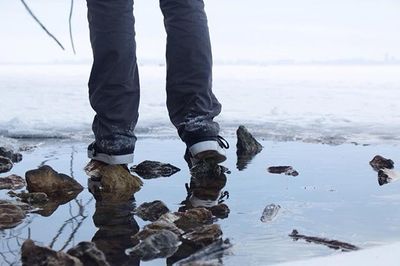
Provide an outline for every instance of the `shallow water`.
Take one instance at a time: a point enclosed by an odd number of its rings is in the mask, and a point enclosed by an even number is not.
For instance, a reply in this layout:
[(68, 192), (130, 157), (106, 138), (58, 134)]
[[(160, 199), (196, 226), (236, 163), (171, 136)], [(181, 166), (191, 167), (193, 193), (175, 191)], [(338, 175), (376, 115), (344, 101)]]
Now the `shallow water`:
[[(228, 152), (228, 160), (223, 164), (233, 172), (227, 175), (227, 182), (223, 190), (229, 192), (230, 197), (225, 202), (231, 210), (228, 218), (218, 220), (223, 232), (223, 238), (229, 238), (233, 244), (232, 254), (223, 258), (224, 265), (264, 265), (332, 254), (340, 252), (325, 247), (307, 243), (300, 240), (295, 242), (288, 236), (294, 228), (302, 234), (325, 237), (348, 242), (363, 248), (400, 240), (400, 198), (399, 194), (400, 182), (395, 182), (382, 186), (378, 186), (377, 175), (367, 163), (378, 153), (397, 162), (398, 147), (381, 145), (367, 146), (346, 145), (333, 146), (292, 142), (277, 142), (263, 141), (264, 150), (241, 172), (236, 169), (235, 139), (229, 139), (232, 147)], [(42, 245), (50, 245), (57, 250), (67, 250), (81, 241), (91, 241), (94, 236), (104, 235), (104, 226), (99, 229), (94, 225), (95, 200), (86, 189), (78, 195), (77, 199), (59, 207), (50, 217), (43, 217), (37, 214), (30, 214), (26, 220), (14, 229), (0, 231), (0, 265), (9, 265), (19, 260), (19, 250), (23, 240), (29, 237)], [(135, 194), (136, 205), (155, 200), (163, 200), (172, 211), (178, 210), (180, 204), (186, 197), (185, 183), (189, 183), (190, 175), (183, 157), (184, 146), (178, 139), (140, 139), (137, 144), (135, 159), (136, 164), (146, 159), (171, 163), (183, 170), (170, 177), (148, 180), (144, 180), (144, 187)], [(31, 152), (25, 152), (23, 161), (15, 165), (11, 173), (22, 175), (28, 170), (35, 168), (44, 161), (57, 171), (74, 176), (83, 186), (87, 187), (87, 177), (82, 169), (88, 161), (86, 157), (86, 144), (62, 140), (45, 142)], [(267, 173), (267, 167), (274, 165), (292, 165), (300, 174), (296, 177)], [(259, 220), (266, 205), (274, 203), (282, 206), (277, 215), (271, 222), (263, 223)], [(148, 262), (140, 262), (140, 265), (165, 265), (165, 259), (158, 259)], [(136, 223), (141, 227), (148, 223), (135, 216)], [(136, 228), (121, 228), (133, 234)], [(124, 243), (113, 243), (113, 247), (123, 247)], [(79, 205), (84, 205), (84, 210), (79, 216)], [(2, 199), (6, 197), (6, 191), (0, 193)]]

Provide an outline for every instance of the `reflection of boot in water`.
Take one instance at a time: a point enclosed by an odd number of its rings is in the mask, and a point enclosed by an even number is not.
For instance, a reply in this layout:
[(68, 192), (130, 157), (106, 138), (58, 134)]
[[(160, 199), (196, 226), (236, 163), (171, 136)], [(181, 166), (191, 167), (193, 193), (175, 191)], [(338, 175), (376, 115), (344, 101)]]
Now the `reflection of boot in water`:
[(121, 179), (113, 179), (114, 175), (109, 176), (103, 175), (101, 179), (93, 180), (93, 178), (89, 179), (88, 184), (89, 190), (94, 196), (96, 200), (96, 210), (93, 216), (93, 222), (99, 229), (94, 235), (92, 240), (96, 245), (105, 255), (107, 260), (112, 266), (129, 265), (140, 265), (140, 260), (136, 257), (126, 255), (125, 250), (136, 244), (132, 241), (131, 236), (136, 234), (139, 230), (139, 227), (133, 216), (134, 204), (134, 193), (138, 190), (136, 186), (127, 185), (126, 187), (112, 185)]
[(229, 209), (227, 205), (223, 203), (223, 197), (228, 196), (228, 192), (220, 193), (225, 186), (227, 180), (223, 170), (218, 171), (215, 170), (211, 171), (193, 173), (190, 182), (189, 187), (186, 183), (187, 194), (188, 192), (187, 198), (182, 202), (183, 206), (178, 211), (184, 211), (188, 209), (199, 207), (204, 207), (209, 209), (213, 214), (215, 216), (219, 218), (226, 218), (229, 213)]

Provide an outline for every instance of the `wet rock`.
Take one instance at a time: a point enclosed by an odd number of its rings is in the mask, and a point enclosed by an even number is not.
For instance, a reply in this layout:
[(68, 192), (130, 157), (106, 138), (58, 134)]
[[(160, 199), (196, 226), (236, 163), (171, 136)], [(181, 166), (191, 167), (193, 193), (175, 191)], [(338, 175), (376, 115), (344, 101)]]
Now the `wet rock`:
[(164, 258), (169, 257), (175, 253), (178, 249), (181, 244), (177, 235), (172, 232), (168, 230), (161, 230), (156, 233), (151, 235), (132, 248), (127, 250), (128, 253), (132, 255), (139, 256), (141, 260), (146, 261), (158, 258)]
[(340, 249), (343, 251), (350, 251), (359, 250), (360, 248), (354, 245), (344, 242), (336, 240), (330, 240), (325, 238), (309, 236), (299, 234), (297, 230), (294, 229), (290, 235), (289, 236), (295, 241), (302, 239), (308, 242), (318, 244), (324, 245), (330, 248), (335, 249)]
[(379, 170), (384, 169), (393, 169), (394, 167), (394, 163), (391, 159), (387, 159), (379, 155), (376, 155), (369, 163), (374, 170), (378, 172)]
[(226, 218), (229, 216), (230, 210), (228, 206), (226, 204), (222, 203), (214, 206), (210, 208), (211, 213), (216, 217), (221, 219)]
[(28, 171), (25, 175), (27, 183), (27, 190), (30, 192), (42, 192), (46, 193), (49, 197), (54, 198), (58, 198), (70, 193), (72, 191), (82, 191), (83, 187), (74, 179), (64, 174), (54, 171), (50, 166), (44, 165), (35, 170)]
[(97, 201), (105, 201), (114, 202), (129, 201), (135, 192), (139, 191), (143, 183), (140, 178), (131, 174), (128, 169), (121, 165), (108, 165), (104, 163), (92, 160), (85, 168), (86, 173), (90, 176), (89, 183), (89, 189)]
[(184, 242), (184, 243), (189, 244), (193, 246), (197, 246), (204, 247), (216, 241), (221, 238), (222, 234), (221, 227), (217, 224), (212, 224), (208, 225), (205, 225), (193, 228), (193, 229), (181, 236)]
[(201, 249), (195, 253), (184, 259), (177, 262), (176, 266), (198, 266), (202, 265), (215, 266), (223, 266), (221, 259), (225, 256), (231, 254), (230, 250), (233, 246), (228, 239), (224, 240), (220, 239)]
[(238, 137), (237, 146), (237, 154), (239, 155), (243, 155), (256, 154), (260, 152), (263, 148), (263, 147), (250, 133), (242, 124), (237, 130), (237, 139)]
[(15, 175), (11, 175), (7, 177), (0, 177), (0, 189), (12, 189), (10, 190), (20, 189), (26, 185), (25, 181), (22, 177)]
[(389, 176), (385, 171), (381, 170), (379, 170), (378, 173), (378, 183), (380, 186), (390, 183), (392, 180), (391, 176), (390, 178)]
[(298, 176), (299, 174), (296, 170), (292, 169), (294, 168), (290, 166), (270, 166), (272, 167), (268, 167), (267, 171), (270, 173), (277, 174), (282, 174), (294, 176)]
[(0, 156), (0, 173), (4, 173), (10, 171), (12, 169), (13, 165), (12, 161), (8, 158), (6, 157)]
[(23, 211), (27, 212), (31, 210), (32, 210), (32, 206), (26, 203), (20, 201), (4, 200), (0, 200), (0, 205), (5, 204), (11, 204), (17, 206), (23, 210)]
[(23, 266), (40, 266), (44, 265), (61, 266), (83, 266), (84, 264), (77, 258), (60, 251), (60, 252), (55, 251), (47, 247), (41, 247), (36, 245), (32, 240), (28, 239), (23, 244), (21, 250), (21, 260)]
[(157, 220), (164, 214), (170, 211), (169, 210), (168, 207), (161, 201), (157, 200), (155, 201), (141, 204), (140, 206), (136, 208), (135, 213), (135, 214), (141, 218), (145, 221), (151, 221), (153, 222)]
[(264, 209), (261, 217), (260, 220), (265, 223), (267, 222), (271, 222), (277, 215), (282, 206), (274, 204), (268, 204)]
[(0, 230), (5, 229), (12, 228), (16, 226), (22, 222), (22, 221), (26, 216), (25, 211), (20, 207), (10, 202), (5, 201), (1, 201), (0, 204)]
[(79, 259), (85, 266), (110, 266), (110, 265), (106, 260), (106, 258), (103, 252), (99, 250), (93, 242), (80, 242), (78, 245), (68, 250), (67, 253), (68, 254)]
[(167, 230), (172, 232), (178, 236), (183, 235), (184, 231), (178, 228), (175, 224), (171, 222), (167, 222), (162, 220), (159, 220), (145, 226), (142, 230), (131, 238), (135, 241), (143, 240), (151, 235), (156, 233), (162, 230)]
[(213, 221), (213, 217), (212, 212), (205, 208), (194, 208), (188, 210), (183, 213), (180, 214), (180, 218), (174, 222), (176, 226), (186, 232), (196, 227), (211, 223)]
[(245, 169), (247, 165), (254, 157), (257, 154), (263, 149), (263, 147), (251, 134), (242, 124), (237, 130), (236, 135), (237, 133), (237, 145), (236, 143), (237, 151), (237, 167), (240, 171), (241, 170)]
[(31, 204), (41, 204), (45, 203), (49, 201), (49, 199), (46, 193), (41, 192), (37, 192), (29, 193), (23, 192), (17, 193), (10, 191), (8, 194), (13, 197), (17, 197), (23, 202)]
[(151, 179), (161, 177), (168, 177), (180, 171), (180, 169), (170, 164), (163, 163), (155, 161), (146, 160), (146, 161), (141, 162), (141, 163), (130, 168), (130, 170), (136, 173), (141, 177), (145, 179)]
[(179, 213), (173, 213), (170, 212), (166, 213), (162, 215), (161, 216), (158, 220), (159, 221), (164, 221), (168, 223), (173, 223), (178, 220), (181, 216), (181, 214)]
[(22, 154), (18, 153), (14, 153), (13, 151), (8, 149), (4, 147), (0, 147), (0, 156), (5, 157), (9, 159), (13, 162), (16, 163), (21, 161), (22, 159)]

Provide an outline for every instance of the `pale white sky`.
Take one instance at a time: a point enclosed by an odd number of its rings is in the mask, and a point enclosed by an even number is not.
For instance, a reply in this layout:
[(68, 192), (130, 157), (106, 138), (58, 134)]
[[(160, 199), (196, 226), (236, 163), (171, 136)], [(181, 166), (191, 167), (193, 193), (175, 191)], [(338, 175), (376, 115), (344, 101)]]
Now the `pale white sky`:
[[(208, 14), (215, 62), (255, 61), (262, 62), (281, 60), (311, 61), (316, 60), (335, 60), (359, 58), (370, 60), (383, 60), (385, 55), (400, 58), (400, 1), (396, 0), (281, 0), (277, 1), (267, 0), (205, 0)], [(86, 2), (82, 0), (75, 0), (75, 11), (73, 19), (73, 28), (77, 51), (77, 55), (73, 56), (69, 42), (68, 21), (69, 0), (27, 0), (35, 13), (66, 47), (67, 51), (60, 50), (42, 31), (28, 15), (19, 0), (0, 0), (0, 31), (2, 35), (0, 46), (0, 63), (75, 62), (91, 62), (91, 53), (86, 18)], [(144, 62), (150, 61), (162, 63), (164, 59), (165, 36), (162, 19), (157, 0), (135, 0), (135, 7), (138, 54), (139, 61)]]

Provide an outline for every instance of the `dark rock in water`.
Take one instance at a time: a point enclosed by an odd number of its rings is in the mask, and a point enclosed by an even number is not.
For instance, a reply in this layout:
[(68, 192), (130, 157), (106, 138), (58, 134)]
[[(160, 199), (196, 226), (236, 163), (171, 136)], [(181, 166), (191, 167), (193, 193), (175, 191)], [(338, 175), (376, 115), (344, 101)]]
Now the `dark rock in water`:
[(168, 177), (180, 171), (180, 169), (170, 164), (163, 163), (155, 161), (146, 160), (146, 161), (141, 162), (141, 163), (130, 168), (130, 170), (136, 173), (141, 177), (145, 179), (151, 179), (161, 177)]
[(205, 225), (193, 228), (193, 229), (181, 236), (185, 244), (189, 244), (193, 246), (202, 247), (209, 245), (214, 242), (221, 238), (222, 234), (221, 227), (217, 224), (212, 224), (208, 225)]
[(272, 166), (267, 169), (267, 170), (269, 173), (278, 174), (282, 174), (282, 173), (286, 175), (297, 176), (300, 174), (290, 166)]
[(109, 165), (92, 159), (85, 168), (86, 174), (90, 176), (89, 183), (89, 190), (94, 196), (97, 201), (119, 202), (124, 201), (129, 201), (133, 196), (135, 192), (139, 191), (143, 183), (140, 178), (131, 174), (128, 169), (121, 165)]
[(67, 203), (75, 198), (81, 191), (72, 191), (67, 194), (65, 194), (61, 197), (55, 198), (48, 198), (47, 194), (42, 192), (34, 192), (30, 193), (24, 192), (16, 193), (11, 191), (7, 193), (12, 197), (18, 197), (23, 202), (25, 202), (38, 208), (32, 212), (37, 213), (45, 217), (49, 216), (55, 212), (59, 206)]
[(340, 249), (343, 251), (350, 251), (359, 250), (360, 248), (354, 245), (344, 242), (336, 240), (331, 240), (324, 238), (308, 236), (299, 234), (298, 231), (294, 229), (290, 235), (289, 236), (295, 241), (302, 239), (308, 242), (318, 244), (324, 245), (328, 247), (336, 250)]
[(376, 155), (369, 163), (374, 170), (378, 172), (379, 170), (384, 169), (393, 169), (394, 167), (394, 163), (391, 159), (387, 159), (379, 155)]
[(233, 246), (228, 239), (224, 240), (220, 239), (201, 249), (195, 253), (184, 259), (177, 262), (176, 266), (192, 266), (196, 265), (223, 266), (221, 259), (225, 256), (231, 254), (230, 250)]
[(263, 149), (263, 147), (249, 132), (245, 127), (241, 125), (237, 130), (237, 153), (237, 167), (240, 171), (241, 170), (245, 169), (247, 165), (254, 157), (257, 154)]
[(16, 226), (22, 222), (22, 221), (26, 216), (25, 211), (20, 207), (10, 202), (5, 201), (1, 201), (0, 204), (0, 230), (5, 229), (12, 228)]
[(390, 183), (392, 180), (392, 178), (387, 175), (383, 170), (379, 170), (378, 173), (378, 183), (380, 186)]
[(12, 161), (8, 158), (6, 157), (0, 156), (0, 173), (4, 173), (10, 171), (12, 169), (13, 165)]
[(172, 222), (167, 222), (163, 220), (158, 220), (148, 225), (147, 225), (139, 232), (132, 237), (133, 240), (138, 241), (143, 240), (151, 235), (156, 233), (162, 230), (167, 230), (172, 232), (178, 236), (183, 235), (184, 231), (180, 229)]
[(21, 250), (21, 260), (23, 266), (41, 266), (45, 265), (58, 266), (83, 266), (84, 264), (77, 258), (60, 251), (60, 252), (55, 251), (47, 247), (41, 247), (36, 245), (32, 240), (28, 239), (23, 244)]
[(137, 207), (134, 213), (145, 221), (151, 221), (153, 222), (157, 220), (164, 214), (170, 211), (169, 210), (168, 208), (162, 201), (157, 200), (149, 203), (144, 203)]
[(49, 201), (49, 199), (46, 193), (41, 192), (37, 192), (29, 193), (23, 192), (17, 193), (10, 191), (8, 194), (13, 197), (17, 197), (23, 202), (31, 204), (41, 204), (45, 203)]
[(106, 258), (103, 252), (99, 250), (93, 242), (80, 242), (78, 245), (68, 250), (67, 253), (68, 254), (79, 259), (85, 266), (110, 266), (110, 265), (106, 260)]
[(16, 163), (21, 161), (22, 159), (22, 154), (18, 153), (14, 153), (13, 151), (8, 149), (4, 147), (0, 147), (0, 156), (5, 157), (9, 159), (13, 162)]
[(82, 191), (83, 187), (74, 179), (64, 174), (54, 171), (50, 166), (44, 165), (35, 170), (28, 171), (25, 175), (27, 183), (27, 190), (30, 192), (43, 192), (47, 194), (51, 198), (57, 198), (62, 197), (72, 191)]
[(260, 152), (263, 148), (263, 147), (249, 132), (242, 124), (237, 130), (237, 140), (238, 138), (237, 145), (237, 155), (254, 155)]
[(273, 220), (277, 215), (282, 206), (274, 204), (268, 204), (263, 211), (262, 215), (260, 219), (263, 222), (269, 222)]
[(168, 230), (161, 230), (156, 233), (151, 235), (132, 248), (127, 250), (128, 254), (139, 256), (141, 260), (146, 261), (158, 258), (165, 258), (169, 257), (175, 253), (178, 249), (181, 244), (177, 235), (172, 232)]
[(230, 210), (228, 206), (226, 204), (222, 203), (217, 205), (216, 205), (210, 208), (211, 213), (216, 217), (221, 219), (226, 218), (229, 216)]
[(20, 189), (26, 185), (25, 181), (22, 177), (15, 175), (11, 175), (7, 177), (0, 177), (0, 189), (12, 189), (10, 190)]
[(23, 211), (28, 212), (26, 211), (31, 211), (33, 207), (28, 204), (20, 201), (4, 200), (0, 200), (0, 205), (5, 204), (9, 204), (14, 205), (20, 207)]
[(210, 224), (213, 220), (212, 212), (205, 208), (194, 208), (188, 210), (183, 213), (180, 214), (180, 218), (174, 222), (176, 226), (186, 232), (192, 229), (193, 228), (207, 224)]

